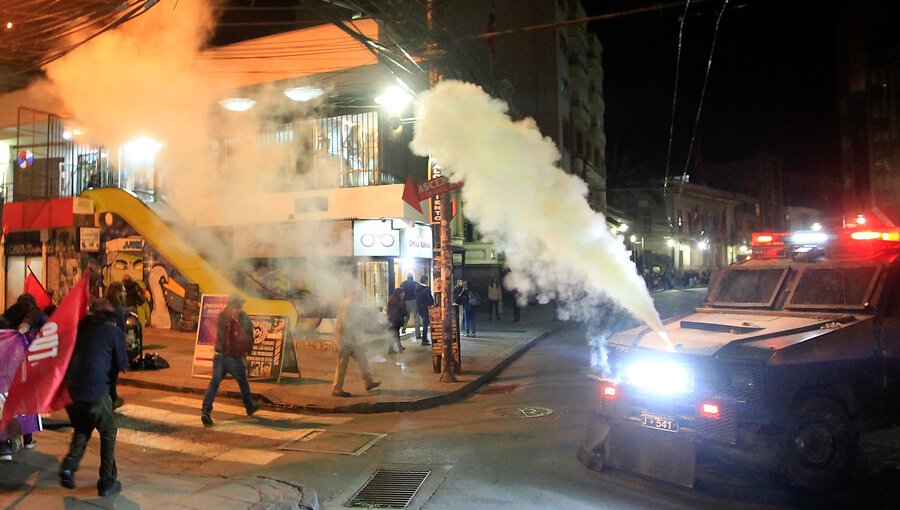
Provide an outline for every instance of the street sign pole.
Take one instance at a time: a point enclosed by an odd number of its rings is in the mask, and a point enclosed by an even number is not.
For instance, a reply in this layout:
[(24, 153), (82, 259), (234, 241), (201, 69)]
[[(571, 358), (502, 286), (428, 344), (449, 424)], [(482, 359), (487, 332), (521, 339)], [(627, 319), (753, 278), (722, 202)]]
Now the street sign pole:
[[(454, 339), (452, 323), (452, 282), (453, 262), (450, 227), (451, 212), (449, 209), (451, 204), (449, 190), (432, 198), (432, 217), (439, 225), (439, 257), (435, 262), (435, 269), (440, 282), (440, 304), (442, 328), (442, 337), (441, 382), (458, 382), (455, 373), (455, 359), (453, 355), (453, 347)], [(435, 86), (441, 79), (436, 62), (438, 50), (434, 37), (430, 37), (427, 46), (427, 54), (429, 65), (428, 77), (430, 87)], [(426, 27), (429, 33), (433, 33), (434, 23), (434, 0), (426, 0)], [(440, 167), (429, 161), (430, 178), (442, 177)]]

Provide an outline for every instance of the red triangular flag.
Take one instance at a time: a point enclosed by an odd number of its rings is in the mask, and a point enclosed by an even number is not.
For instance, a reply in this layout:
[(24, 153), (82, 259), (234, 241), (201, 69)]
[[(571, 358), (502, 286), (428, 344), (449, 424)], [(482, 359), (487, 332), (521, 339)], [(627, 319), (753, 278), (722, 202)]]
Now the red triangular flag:
[(17, 416), (48, 413), (62, 408), (71, 401), (64, 379), (75, 345), (79, 322), (86, 315), (88, 302), (88, 284), (90, 280), (90, 272), (86, 271), (79, 282), (72, 288), (62, 301), (59, 307), (30, 344), (24, 361), (19, 367), (10, 388), (3, 412), (1, 427), (7, 422)]
[(41, 283), (31, 269), (28, 266), (28, 274), (25, 279), (23, 293), (32, 295), (39, 309), (44, 310), (52, 301), (49, 295)]
[(404, 187), (402, 198), (404, 201), (410, 205), (420, 213), (424, 214), (423, 210), (421, 207), (417, 188), (411, 176), (407, 176)]

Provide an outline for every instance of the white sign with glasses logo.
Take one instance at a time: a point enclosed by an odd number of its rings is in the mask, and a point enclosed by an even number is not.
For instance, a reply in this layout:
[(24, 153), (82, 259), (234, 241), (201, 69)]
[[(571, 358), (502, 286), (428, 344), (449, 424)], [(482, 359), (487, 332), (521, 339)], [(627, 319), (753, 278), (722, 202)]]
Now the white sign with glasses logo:
[(365, 220), (353, 222), (353, 250), (354, 256), (387, 256), (400, 257), (399, 230), (392, 230), (390, 220)]

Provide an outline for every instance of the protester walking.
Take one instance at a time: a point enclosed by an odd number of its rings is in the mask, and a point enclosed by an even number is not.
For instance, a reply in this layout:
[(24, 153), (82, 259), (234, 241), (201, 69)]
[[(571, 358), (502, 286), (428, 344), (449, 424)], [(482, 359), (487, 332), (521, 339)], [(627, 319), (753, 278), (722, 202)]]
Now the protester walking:
[[(106, 299), (114, 306), (116, 317), (116, 325), (123, 331), (123, 348), (125, 348), (126, 323), (127, 307), (127, 294), (124, 283), (116, 281), (109, 284), (105, 291)], [(113, 402), (113, 409), (116, 409), (124, 405), (124, 400), (120, 398), (117, 392), (117, 383), (120, 372), (110, 373), (110, 396)]]
[(500, 320), (500, 304), (502, 296), (502, 290), (499, 282), (499, 278), (493, 277), (488, 288), (489, 314), (489, 320), (493, 320), (494, 316), (498, 320)]
[(240, 295), (234, 294), (228, 298), (226, 307), (222, 311), (217, 318), (216, 342), (214, 352), (212, 376), (203, 400), (201, 412), (201, 421), (206, 426), (213, 426), (211, 415), (215, 398), (221, 382), (226, 374), (232, 374), (239, 387), (247, 416), (251, 416), (258, 410), (258, 406), (253, 402), (248, 380), (244, 357), (250, 352), (245, 346), (248, 338), (252, 349), (253, 325), (248, 316), (242, 309), (244, 300)]
[(398, 287), (392, 293), (388, 300), (387, 315), (390, 330), (392, 334), (391, 342), (389, 345), (388, 354), (395, 354), (394, 343), (396, 343), (397, 350), (402, 353), (405, 349), (400, 342), (400, 329), (407, 314), (406, 304), (404, 298), (404, 292), (402, 288)]
[(65, 408), (73, 428), (73, 436), (68, 453), (62, 461), (59, 475), (61, 486), (71, 489), (75, 487), (75, 473), (78, 469), (87, 444), (94, 429), (98, 431), (100, 438), (100, 463), (97, 487), (98, 495), (102, 497), (120, 492), (122, 487), (117, 478), (117, 469), (115, 459), (115, 448), (117, 432), (110, 395), (110, 374), (124, 370), (127, 360), (124, 347), (124, 332), (116, 326), (116, 311), (108, 300), (100, 300), (93, 305), (93, 312), (80, 322), (73, 354), (64, 379), (73, 402)]
[(414, 272), (407, 272), (407, 278), (400, 285), (404, 292), (404, 300), (407, 310), (407, 315), (403, 323), (403, 331), (405, 334), (405, 329), (409, 327), (409, 318), (412, 317), (415, 330), (415, 338), (421, 338), (420, 331), (420, 318), (417, 312), (416, 299), (416, 292), (419, 285), (414, 279)]
[(366, 355), (365, 347), (360, 329), (366, 324), (371, 322), (362, 317), (360, 308), (354, 301), (354, 296), (351, 291), (341, 302), (335, 326), (335, 338), (339, 348), (338, 358), (333, 383), (332, 395), (338, 397), (350, 397), (351, 393), (344, 390), (344, 382), (350, 358), (354, 359), (364, 380), (366, 391), (372, 391), (382, 383), (373, 379)]
[(429, 338), (430, 325), (429, 308), (434, 305), (434, 299), (429, 286), (429, 281), (427, 276), (423, 274), (420, 278), (420, 283), (416, 291), (416, 303), (418, 315), (422, 317), (423, 330), (421, 336), (422, 341), (421, 345), (425, 346), (430, 345)]
[[(9, 307), (0, 317), (0, 329), (15, 329), (24, 334), (40, 328), (46, 322), (46, 317), (37, 305), (36, 300), (32, 294), (25, 293), (19, 296), (14, 304)], [(16, 418), (16, 438), (20, 432), (23, 438), (22, 443), (26, 449), (33, 449), (37, 444), (33, 437), (33, 433), (42, 430), (42, 425), (39, 415), (25, 415)], [(12, 461), (12, 438), (5, 430), (0, 430), (0, 461)], [(28, 338), (33, 339), (33, 334)]]

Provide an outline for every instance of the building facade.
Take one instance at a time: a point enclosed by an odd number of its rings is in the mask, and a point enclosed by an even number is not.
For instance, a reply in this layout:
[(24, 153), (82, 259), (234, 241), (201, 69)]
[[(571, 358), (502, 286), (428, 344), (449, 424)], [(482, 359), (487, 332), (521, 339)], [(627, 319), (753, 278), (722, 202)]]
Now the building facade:
[[(109, 148), (86, 142), (91, 136), (55, 99), (18, 91), (0, 97), (0, 148), (4, 159), (5, 305), (19, 294), (27, 271), (34, 272), (58, 301), (87, 266), (95, 267), (107, 282), (125, 277), (140, 281), (149, 302), (144, 325), (167, 328), (180, 325), (185, 302), (197, 299), (188, 289), (198, 284), (200, 293), (229, 293), (238, 289), (261, 300), (249, 307), (292, 301), (301, 312), (312, 305), (307, 290), (327, 293), (329, 278), (353, 278), (365, 289), (369, 304), (385, 306), (390, 291), (409, 273), (431, 275), (433, 238), (430, 219), (402, 201), (404, 179), (411, 176), (417, 183), (427, 179), (426, 161), (410, 154), (411, 125), (399, 125), (372, 99), (394, 80), (359, 42), (329, 24), (207, 50), (197, 57), (197, 73), (209, 76), (227, 73), (233, 85), (219, 91), (222, 109), (216, 114), (222, 123), (254, 127), (248, 132), (195, 141), (212, 172), (193, 180), (174, 174), (171, 161), (163, 162), (157, 152), (166, 144), (143, 138)], [(378, 24), (360, 19), (355, 24), (371, 38), (378, 40)], [(252, 146), (250, 166), (228, 162), (242, 153), (244, 145)], [(289, 164), (268, 164), (270, 153), (290, 154)], [(327, 64), (292, 55), (328, 52)], [(326, 296), (331, 303), (340, 296)]]
[[(470, 0), (446, 3), (448, 8), (437, 20), (459, 44), (463, 53), (471, 56), (470, 65), (475, 66), (473, 75), (494, 94), (509, 103), (513, 118), (532, 117), (542, 133), (554, 141), (560, 152), (560, 168), (585, 180), (589, 190), (588, 201), (594, 210), (604, 215), (606, 210), (606, 176), (604, 116), (602, 47), (596, 35), (588, 32), (585, 11), (580, 0), (528, 1), (504, 0), (491, 1)], [(503, 254), (496, 251), (465, 219), (465, 205), (462, 204), (454, 221), (455, 243), (463, 248), (455, 257), (456, 276), (464, 276), (485, 287), (491, 276), (498, 276), (503, 269)]]
[(841, 139), (841, 167), (844, 178), (845, 217), (853, 218), (858, 213), (880, 212), (884, 219), (895, 225), (900, 225), (900, 151), (900, 37), (895, 22), (900, 16), (900, 4), (889, 0), (840, 1), (838, 20), (838, 84)]
[(642, 187), (611, 188), (607, 193), (610, 207), (617, 210), (629, 227), (622, 230), (623, 240), (632, 253), (632, 257), (639, 271), (661, 271), (672, 270), (678, 273), (689, 271), (698, 272), (711, 270), (744, 259), (749, 252), (749, 242), (752, 232), (759, 230), (760, 216), (758, 200), (748, 195), (724, 191), (696, 184), (675, 182), (664, 188), (662, 181), (653, 181)]

